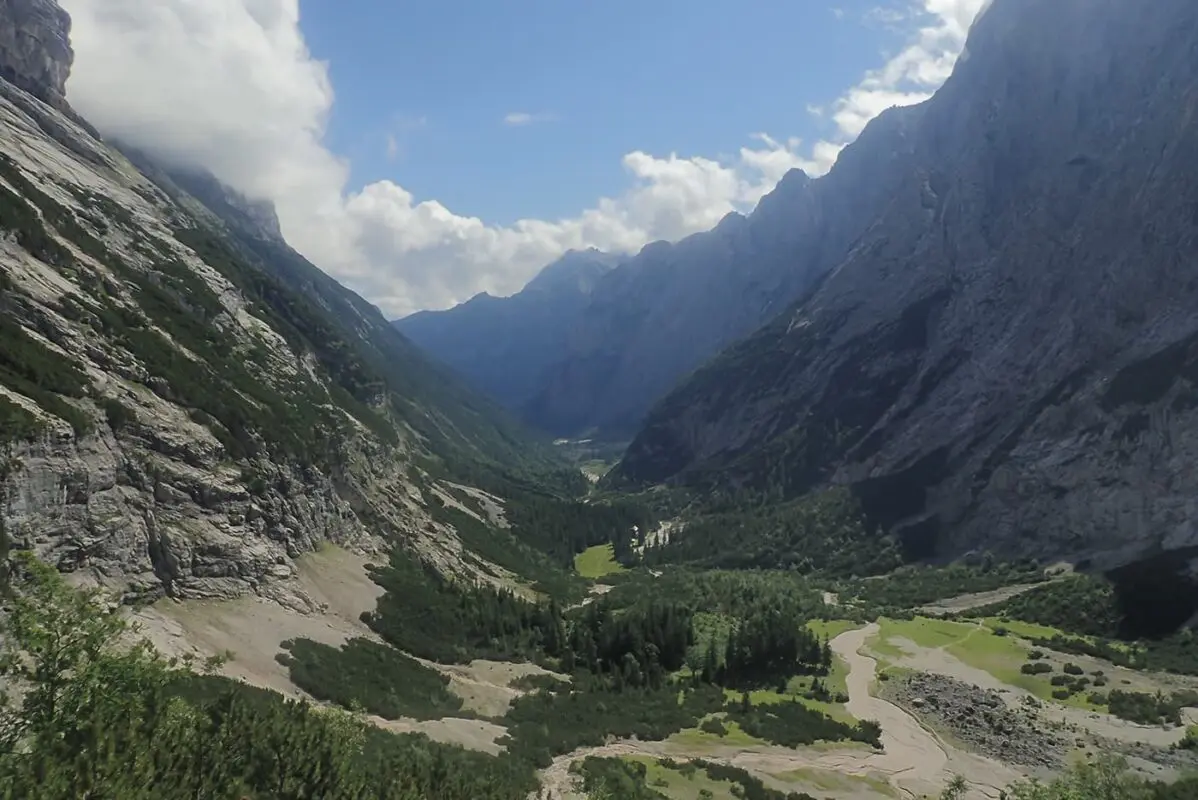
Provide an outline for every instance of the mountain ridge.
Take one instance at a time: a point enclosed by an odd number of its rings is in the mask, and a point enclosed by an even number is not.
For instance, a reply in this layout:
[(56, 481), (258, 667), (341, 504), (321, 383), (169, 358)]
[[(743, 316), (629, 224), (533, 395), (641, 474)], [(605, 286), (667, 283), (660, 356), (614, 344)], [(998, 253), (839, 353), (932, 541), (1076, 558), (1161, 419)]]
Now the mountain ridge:
[(959, 555), (982, 547), (1006, 556), (1066, 557), (1100, 568), (1114, 568), (1158, 554), (1185, 570), (1198, 539), (1188, 508), (1189, 473), (1177, 460), (1194, 449), (1187, 366), (1198, 323), (1190, 310), (1197, 285), (1182, 266), (1194, 248), (1195, 187), (1186, 179), (1197, 142), (1188, 109), (1198, 90), (1198, 70), (1187, 44), (1198, 24), (1192, 5), (1172, 0), (1138, 11), (1118, 2), (1041, 4), (1012, 0), (990, 6), (971, 31), (965, 57), (933, 99), (907, 111), (915, 146), (902, 158), (900, 187), (860, 240), (800, 304), (696, 372), (655, 407), (611, 480), (730, 487), (774, 487), (791, 498), (825, 485), (850, 485), (876, 522), (905, 541), (917, 557)]
[(602, 280), (570, 334), (568, 352), (560, 364), (546, 376), (544, 387), (525, 410), (524, 417), (532, 424), (559, 435), (589, 434), (617, 440), (633, 433), (655, 400), (706, 360), (765, 323), (813, 285), (862, 232), (859, 221), (885, 201), (891, 186), (891, 163), (904, 145), (903, 131), (912, 109), (891, 109), (862, 137), (865, 141), (890, 131), (892, 152), (855, 143), (844, 149), (836, 177), (813, 180), (800, 170), (791, 170), (749, 215), (729, 215), (712, 230), (692, 235), (676, 243), (658, 242), (649, 245)]
[(529, 400), (544, 372), (564, 356), (564, 343), (569, 327), (586, 303), (594, 287), (622, 258), (592, 249), (581, 251), (571, 250), (538, 272), (519, 293), (504, 298), (482, 293), (446, 311), (422, 311), (392, 323), (428, 354), (446, 364), (479, 390), (491, 396), (518, 416), (523, 405)]

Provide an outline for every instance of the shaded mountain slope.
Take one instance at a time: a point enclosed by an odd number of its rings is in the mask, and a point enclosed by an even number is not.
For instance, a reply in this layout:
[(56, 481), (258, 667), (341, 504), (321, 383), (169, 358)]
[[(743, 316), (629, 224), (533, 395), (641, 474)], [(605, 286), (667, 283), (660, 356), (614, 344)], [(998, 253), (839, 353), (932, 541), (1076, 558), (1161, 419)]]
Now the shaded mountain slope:
[(538, 426), (563, 435), (595, 431), (602, 437), (619, 438), (635, 431), (650, 406), (684, 376), (722, 349), (781, 312), (841, 258), (896, 188), (894, 166), (907, 149), (907, 115), (899, 112), (887, 114), (842, 154), (837, 172), (818, 182), (793, 169), (748, 217), (731, 214), (715, 228), (675, 243), (653, 243), (606, 276), (595, 288), (591, 301), (572, 330), (565, 359), (547, 374), (542, 391), (527, 406), (524, 417)]
[(702, 368), (655, 407), (612, 479), (644, 484), (667, 482), (793, 497), (826, 484), (850, 484), (874, 521), (901, 536), (910, 555), (957, 554), (984, 548), (1011, 555), (1064, 556), (1106, 567), (1163, 552), (1177, 566), (1198, 553), (1193, 503), (1198, 477), (1191, 465), (1198, 452), (1198, 131), (1194, 116), (1198, 94), (1198, 6), (1182, 0), (1138, 4), (1114, 0), (996, 0), (976, 23), (956, 71), (932, 100), (903, 112), (909, 124), (901, 149), (871, 126), (856, 147), (898, 152), (894, 192), (849, 253), (804, 302)]
[(572, 251), (543, 269), (522, 291), (509, 297), (496, 297), (483, 293), (449, 310), (420, 312), (397, 321), (393, 324), (426, 352), (448, 365), (475, 387), (512, 410), (520, 410), (538, 390), (544, 372), (565, 357), (568, 332), (587, 303), (596, 282), (618, 262), (619, 258), (594, 250)]

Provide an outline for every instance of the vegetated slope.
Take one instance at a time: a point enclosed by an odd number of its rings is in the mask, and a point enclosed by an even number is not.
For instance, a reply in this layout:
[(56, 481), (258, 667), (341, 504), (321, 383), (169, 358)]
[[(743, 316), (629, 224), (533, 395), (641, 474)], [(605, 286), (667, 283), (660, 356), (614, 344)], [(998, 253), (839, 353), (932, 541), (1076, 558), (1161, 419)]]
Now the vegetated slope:
[(815, 182), (793, 169), (748, 217), (732, 213), (712, 230), (674, 243), (656, 242), (600, 279), (571, 333), (564, 359), (546, 374), (541, 391), (525, 408), (525, 419), (561, 436), (593, 431), (607, 440), (622, 440), (636, 431), (649, 408), (681, 378), (733, 341), (752, 332), (807, 290), (826, 270), (839, 261), (897, 187), (894, 169), (905, 151), (907, 119), (903, 114), (891, 114), (862, 137), (862, 145), (847, 149), (834, 176)]
[(593, 250), (571, 251), (542, 270), (522, 291), (509, 297), (495, 297), (482, 292), (466, 302), (445, 311), (423, 311), (396, 321), (394, 325), (425, 351), (449, 365), (474, 386), (513, 410), (520, 410), (538, 389), (544, 372), (564, 357), (568, 331), (585, 306), (597, 281), (618, 263), (620, 257)]
[(647, 484), (668, 482), (793, 497), (830, 483), (850, 484), (874, 523), (901, 535), (909, 555), (956, 554), (983, 547), (1005, 555), (1070, 556), (1106, 568), (1158, 550), (1182, 563), (1198, 552), (1191, 508), (1196, 485), (1192, 466), (1198, 447), (1198, 283), (1194, 270), (1198, 239), (1198, 130), (1192, 113), (1198, 92), (1198, 6), (1185, 0), (1136, 4), (1113, 0), (995, 0), (970, 33), (966, 55), (934, 99), (901, 113), (906, 123), (901, 141), (887, 131), (895, 126), (892, 111), (871, 125), (855, 149), (895, 154), (895, 187), (850, 252), (806, 300), (695, 373), (656, 406), (610, 480)]
[[(378, 536), (406, 543), (446, 570), (465, 570), (452, 529), (428, 516), (423, 492), (434, 477), (449, 476), (493, 488), (553, 484), (566, 493), (579, 483), (498, 409), (429, 361), (369, 304), (338, 285), (270, 233), (271, 221), (206, 179), (154, 171), (153, 181), (72, 118), (0, 79), (0, 521), (7, 536), (65, 570), (83, 570), (134, 595), (220, 596), (265, 589), (293, 571), (289, 558), (326, 540), (366, 545)], [(59, 41), (65, 31), (29, 31), (34, 40)], [(183, 187), (208, 195), (208, 209)], [(60, 97), (61, 84), (38, 94)], [(33, 18), (63, 22), (59, 14)]]

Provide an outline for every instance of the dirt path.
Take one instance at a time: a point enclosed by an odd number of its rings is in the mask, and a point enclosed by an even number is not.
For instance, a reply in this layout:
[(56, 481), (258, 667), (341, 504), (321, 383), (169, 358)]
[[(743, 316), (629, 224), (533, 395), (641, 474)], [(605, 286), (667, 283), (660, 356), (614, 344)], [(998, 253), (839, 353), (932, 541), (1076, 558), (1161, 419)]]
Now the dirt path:
[(1032, 583), (1004, 587), (1000, 589), (983, 592), (969, 593), (938, 601), (915, 609), (918, 613), (934, 616), (944, 616), (1002, 602), (1025, 593), (1033, 589), (1047, 585), (1044, 583)]

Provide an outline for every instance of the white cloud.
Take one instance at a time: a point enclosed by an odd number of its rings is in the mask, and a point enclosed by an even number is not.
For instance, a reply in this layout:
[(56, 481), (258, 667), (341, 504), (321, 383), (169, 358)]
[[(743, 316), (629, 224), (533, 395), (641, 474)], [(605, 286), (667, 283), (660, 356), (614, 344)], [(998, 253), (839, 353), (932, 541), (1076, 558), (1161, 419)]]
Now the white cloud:
[(904, 48), (879, 69), (868, 72), (861, 82), (847, 91), (827, 109), (818, 109), (818, 114), (830, 116), (837, 128), (830, 139), (815, 143), (810, 159), (817, 165), (816, 174), (821, 174), (831, 168), (841, 149), (859, 135), (869, 121), (890, 107), (912, 105), (927, 100), (949, 75), (963, 49), (970, 26), (988, 0), (917, 0), (905, 10), (890, 7), (874, 9), (865, 15), (868, 21), (894, 26), (906, 19), (916, 19), (916, 30)]
[(558, 118), (556, 114), (549, 112), (532, 113), (526, 112), (510, 112), (504, 116), (502, 121), (504, 125), (512, 127), (520, 127), (538, 123), (556, 121)]
[[(348, 165), (325, 147), (322, 139), (335, 96), (324, 65), (310, 56), (300, 31), (298, 0), (61, 0), (74, 19), (73, 39), (78, 56), (67, 94), (76, 108), (104, 131), (179, 162), (205, 166), (220, 179), (251, 195), (274, 200), (288, 241), (328, 272), (393, 315), (454, 304), (483, 289), (497, 295), (516, 291), (537, 269), (569, 248), (595, 247), (611, 251), (632, 251), (654, 239), (675, 239), (712, 226), (729, 211), (749, 209), (791, 166), (826, 172), (845, 142), (888, 103), (909, 101), (930, 90), (960, 49), (966, 27), (982, 0), (922, 0), (928, 21), (910, 47), (834, 104), (830, 113), (839, 133), (832, 140), (815, 143), (805, 157), (796, 139), (782, 141), (760, 134), (734, 158), (723, 160), (632, 152), (622, 159), (631, 184), (619, 197), (601, 198), (581, 213), (561, 220), (521, 220), (509, 226), (488, 225), (480, 219), (456, 215), (435, 200), (419, 200), (392, 181), (377, 181), (356, 192), (347, 192)], [(403, 151), (400, 128), (390, 131), (386, 151), (397, 158)], [(506, 124), (529, 123), (544, 115), (513, 111)]]

